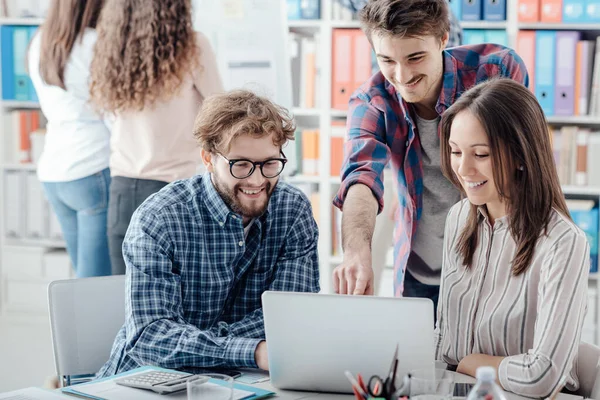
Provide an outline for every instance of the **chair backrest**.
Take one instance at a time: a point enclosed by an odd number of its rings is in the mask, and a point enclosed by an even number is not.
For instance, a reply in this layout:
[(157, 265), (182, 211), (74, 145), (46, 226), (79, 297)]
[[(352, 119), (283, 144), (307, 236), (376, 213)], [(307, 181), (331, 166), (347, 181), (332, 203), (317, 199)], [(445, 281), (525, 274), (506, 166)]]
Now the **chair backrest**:
[(125, 275), (116, 276), (61, 280), (51, 282), (48, 289), (50, 321), (54, 356), (57, 374), (62, 387), (65, 379), (70, 384), (70, 377), (75, 376), (95, 374), (109, 358), (113, 342), (125, 319)]
[(589, 398), (600, 400), (600, 381), (599, 377), (600, 373), (600, 368), (599, 364), (600, 358), (600, 347), (581, 341), (578, 352), (578, 357), (576, 361), (576, 371), (579, 381), (580, 387), (576, 394)]

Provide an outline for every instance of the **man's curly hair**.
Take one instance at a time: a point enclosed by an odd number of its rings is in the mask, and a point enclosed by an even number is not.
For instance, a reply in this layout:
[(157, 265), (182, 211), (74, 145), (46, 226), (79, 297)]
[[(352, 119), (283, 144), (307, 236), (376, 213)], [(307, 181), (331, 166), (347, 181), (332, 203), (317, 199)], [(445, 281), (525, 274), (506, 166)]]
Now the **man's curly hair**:
[(186, 76), (197, 64), (198, 57), (195, 36), (192, 26), (191, 0), (106, 0), (97, 27), (98, 37), (91, 66), (91, 100), (97, 109), (107, 112), (118, 112), (139, 110), (152, 105), (159, 100), (167, 100), (178, 92)]

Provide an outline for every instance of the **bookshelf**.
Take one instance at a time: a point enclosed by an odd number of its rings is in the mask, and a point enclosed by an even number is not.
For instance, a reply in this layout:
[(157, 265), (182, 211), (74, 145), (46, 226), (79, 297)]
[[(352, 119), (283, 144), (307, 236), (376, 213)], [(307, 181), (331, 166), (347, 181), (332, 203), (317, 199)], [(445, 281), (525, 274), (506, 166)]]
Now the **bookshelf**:
[[(336, 120), (345, 120), (348, 111), (332, 108), (332, 37), (334, 29), (343, 28), (352, 29), (361, 27), (357, 20), (340, 20), (333, 18), (332, 7), (336, 0), (320, 0), (321, 20), (289, 20), (289, 31), (305, 35), (318, 35), (317, 56), (318, 83), (316, 94), (320, 98), (315, 108), (295, 108), (293, 111), (300, 127), (305, 122), (312, 128), (318, 128), (320, 132), (319, 144), (320, 148), (318, 164), (319, 176), (294, 177), (289, 180), (293, 183), (309, 182), (317, 185), (320, 194), (318, 216), (320, 235), (319, 249), (321, 268), (322, 290), (332, 292), (331, 275), (333, 268), (341, 263), (343, 259), (341, 255), (333, 253), (331, 240), (332, 236), (332, 208), (331, 201), (339, 186), (339, 177), (330, 176), (330, 145), (331, 123)], [(462, 29), (477, 30), (505, 30), (509, 47), (516, 48), (517, 35), (520, 30), (573, 30), (582, 31), (582, 37), (589, 38), (600, 35), (600, 24), (577, 24), (519, 23), (518, 18), (519, 0), (507, 0), (506, 21), (461, 21)], [(592, 273), (589, 280), (590, 316), (593, 320), (593, 342), (600, 343), (600, 328), (598, 311), (600, 303), (600, 273)], [(600, 131), (600, 116), (551, 116), (547, 118), (549, 125), (559, 128), (563, 126), (578, 126)], [(567, 198), (593, 200), (600, 203), (600, 187), (578, 186), (564, 186), (563, 190)], [(390, 266), (389, 256), (386, 265)]]
[[(12, 118), (14, 112), (39, 110), (39, 103), (35, 101), (1, 100), (0, 102), (0, 117), (2, 121), (0, 125), (0, 310), (3, 316), (10, 315), (40, 315), (47, 312), (46, 296), (47, 284), (54, 279), (65, 279), (73, 276), (68, 257), (65, 251), (65, 243), (50, 226), (57, 228), (56, 219), (46, 201), (40, 187), (32, 189), (28, 182), (37, 181), (35, 163), (20, 163), (14, 158), (18, 139)], [(34, 28), (43, 22), (43, 18), (20, 18), (0, 17), (0, 27), (10, 26)], [(29, 222), (37, 218), (35, 213), (32, 217), (29, 207), (31, 203), (39, 205), (39, 225), (46, 234), (38, 235), (30, 234)], [(14, 214), (18, 214), (18, 220), (22, 223), (20, 236), (9, 235), (7, 221)], [(8, 210), (8, 196), (15, 191), (21, 192), (21, 201), (17, 210)], [(17, 178), (8, 184), (9, 176)], [(24, 290), (26, 294), (15, 294)]]

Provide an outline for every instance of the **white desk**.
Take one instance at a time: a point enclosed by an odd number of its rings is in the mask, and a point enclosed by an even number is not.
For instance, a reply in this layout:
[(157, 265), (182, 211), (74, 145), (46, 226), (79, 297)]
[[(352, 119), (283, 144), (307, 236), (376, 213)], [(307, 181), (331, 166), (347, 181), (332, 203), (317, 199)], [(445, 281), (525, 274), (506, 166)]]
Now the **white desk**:
[[(278, 393), (273, 398), (285, 400), (306, 400), (310, 399), (329, 400), (348, 400), (355, 399), (354, 395), (350, 395), (326, 393), (304, 392), (299, 391), (281, 390), (274, 388), (269, 381), (257, 384), (252, 386), (255, 386)], [(475, 383), (475, 379), (469, 376), (454, 372), (451, 373), (455, 375), (455, 382), (460, 383)], [(577, 396), (561, 393), (555, 398), (558, 400), (573, 400), (584, 399), (580, 396)], [(531, 399), (520, 396), (508, 392), (504, 392), (508, 400), (516, 400)]]

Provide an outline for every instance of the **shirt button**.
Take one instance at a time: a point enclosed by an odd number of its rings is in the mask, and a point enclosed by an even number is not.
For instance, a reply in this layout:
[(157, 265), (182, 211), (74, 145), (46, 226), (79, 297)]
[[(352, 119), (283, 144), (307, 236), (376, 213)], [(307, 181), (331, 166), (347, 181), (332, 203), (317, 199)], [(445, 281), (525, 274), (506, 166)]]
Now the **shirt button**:
[(243, 241), (239, 241), (238, 244), (240, 247), (244, 245), (244, 242)]
[(225, 225), (224, 224), (223, 222), (219, 222), (219, 224), (221, 227)]
[(406, 141), (405, 144), (405, 146), (408, 146), (409, 145), (409, 141)]

